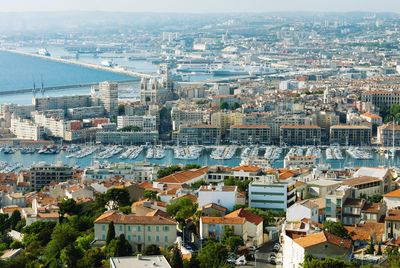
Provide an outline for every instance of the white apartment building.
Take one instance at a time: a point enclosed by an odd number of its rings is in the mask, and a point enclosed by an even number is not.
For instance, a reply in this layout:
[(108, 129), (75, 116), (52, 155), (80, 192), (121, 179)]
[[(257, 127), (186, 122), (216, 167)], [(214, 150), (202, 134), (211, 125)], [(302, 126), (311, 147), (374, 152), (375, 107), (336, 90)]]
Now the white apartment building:
[(47, 117), (44, 113), (38, 112), (34, 112), (36, 113), (32, 113), (35, 123), (43, 127), (45, 132), (49, 135), (56, 137), (59, 137), (64, 138), (65, 133), (66, 129), (66, 122), (64, 119), (56, 117)]
[(305, 218), (310, 219), (315, 222), (318, 222), (319, 218), (319, 211), (318, 213), (319, 208), (317, 204), (316, 204), (311, 200), (305, 200), (298, 202), (293, 205), (287, 209), (286, 214), (286, 221), (291, 222), (301, 221), (301, 220)]
[(150, 132), (157, 131), (157, 116), (145, 115), (143, 116), (118, 116), (117, 119), (117, 125), (118, 129), (120, 129), (129, 126), (133, 126), (138, 127), (140, 128), (142, 132)]
[(285, 211), (292, 205), (293, 205), (296, 199), (296, 195), (295, 182), (290, 178), (283, 180), (278, 180), (275, 175), (267, 175), (262, 178), (256, 179), (249, 184), (249, 207), (254, 208), (267, 209)]
[(206, 117), (207, 113), (203, 111), (199, 110), (183, 110), (177, 107), (173, 107), (171, 110), (171, 115), (172, 127), (174, 131), (178, 130), (180, 125), (202, 124), (208, 121)]
[(44, 132), (44, 128), (28, 119), (23, 119), (19, 117), (17, 117), (13, 115), (11, 119), (11, 125), (10, 130), (17, 138), (21, 139), (32, 140), (36, 140), (34, 141), (40, 140)]
[(200, 208), (207, 204), (214, 203), (224, 207), (228, 209), (228, 210), (232, 210), (235, 204), (238, 204), (237, 200), (238, 195), (238, 191), (237, 186), (220, 186), (222, 185), (216, 186), (209, 185), (207, 186), (201, 186), (198, 192), (198, 203)]

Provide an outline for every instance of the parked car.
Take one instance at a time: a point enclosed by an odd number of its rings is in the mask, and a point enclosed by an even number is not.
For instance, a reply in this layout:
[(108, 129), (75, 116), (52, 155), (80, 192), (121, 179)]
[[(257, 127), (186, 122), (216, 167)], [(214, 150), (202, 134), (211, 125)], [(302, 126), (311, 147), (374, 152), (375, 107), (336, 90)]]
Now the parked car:
[(276, 243), (273, 248), (274, 253), (275, 252), (278, 252), (280, 248), (280, 244), (278, 243)]
[(242, 266), (247, 265), (247, 261), (244, 255), (240, 257), (236, 260), (235, 265), (240, 266)]

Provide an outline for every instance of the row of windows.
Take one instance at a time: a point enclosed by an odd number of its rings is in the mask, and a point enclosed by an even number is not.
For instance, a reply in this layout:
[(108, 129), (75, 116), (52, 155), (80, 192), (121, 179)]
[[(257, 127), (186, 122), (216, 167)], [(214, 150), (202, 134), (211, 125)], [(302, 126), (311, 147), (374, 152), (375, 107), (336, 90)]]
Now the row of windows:
[(275, 203), (284, 204), (284, 201), (272, 200), (251, 200), (252, 203)]
[[(165, 231), (169, 231), (169, 226), (162, 226), (162, 230)], [(131, 225), (128, 225), (127, 228), (128, 231), (132, 231), (133, 229)], [(155, 226), (156, 233), (160, 231), (160, 226)], [(151, 232), (150, 231), (152, 230), (152, 226), (147, 226), (147, 231)], [(123, 225), (119, 225), (119, 231), (123, 231)], [(102, 226), (102, 230), (105, 231), (106, 229), (106, 225), (103, 224)], [(141, 231), (141, 226), (139, 225), (140, 226), (136, 226), (137, 231)]]
[(252, 195), (274, 195), (283, 196), (284, 194), (285, 193), (280, 193), (264, 192), (251, 192)]

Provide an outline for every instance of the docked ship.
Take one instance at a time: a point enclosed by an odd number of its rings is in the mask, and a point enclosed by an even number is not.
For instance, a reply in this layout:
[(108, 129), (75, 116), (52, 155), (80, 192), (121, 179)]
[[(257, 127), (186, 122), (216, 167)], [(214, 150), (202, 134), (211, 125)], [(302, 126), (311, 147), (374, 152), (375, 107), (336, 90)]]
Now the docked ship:
[(229, 64), (231, 65), (220, 65), (212, 70), (211, 73), (215, 76), (230, 76), (251, 75), (264, 75), (273, 74), (277, 72), (275, 70), (262, 65), (253, 64), (251, 65), (238, 65), (240, 64), (235, 65)]
[(37, 53), (38, 55), (45, 56), (51, 56), (51, 55), (47, 49), (45, 48), (40, 48)]
[(210, 70), (210, 65), (208, 64), (193, 63), (189, 64), (180, 64), (178, 65), (176, 70), (177, 72), (186, 73), (208, 73)]
[(109, 67), (111, 68), (116, 66), (116, 64), (111, 60), (104, 60), (100, 62), (101, 66), (105, 67)]

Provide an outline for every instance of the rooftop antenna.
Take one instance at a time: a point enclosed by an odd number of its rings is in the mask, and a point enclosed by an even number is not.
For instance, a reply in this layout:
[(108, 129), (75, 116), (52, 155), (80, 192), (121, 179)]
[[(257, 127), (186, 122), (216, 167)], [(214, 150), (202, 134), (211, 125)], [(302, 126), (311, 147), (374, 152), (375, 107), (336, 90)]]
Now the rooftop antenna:
[(44, 87), (43, 78), (41, 74), (41, 89), (42, 97), (44, 97), (44, 93), (45, 91)]

